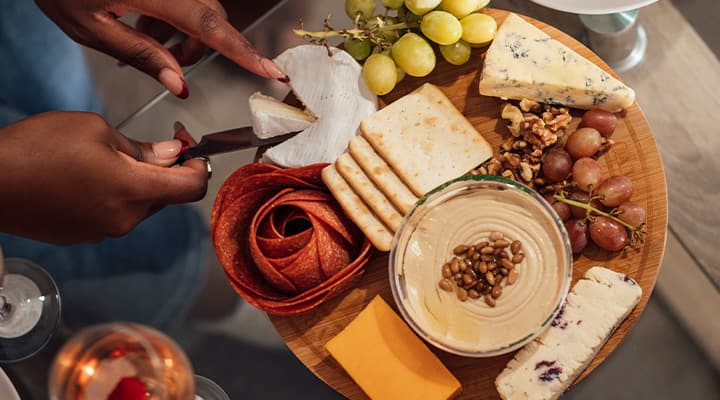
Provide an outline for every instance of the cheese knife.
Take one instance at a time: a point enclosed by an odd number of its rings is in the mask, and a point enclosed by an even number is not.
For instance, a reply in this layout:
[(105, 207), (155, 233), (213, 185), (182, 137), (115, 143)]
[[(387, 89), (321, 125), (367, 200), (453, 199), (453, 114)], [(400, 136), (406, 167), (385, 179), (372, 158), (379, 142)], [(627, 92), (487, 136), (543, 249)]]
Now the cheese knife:
[(300, 132), (293, 132), (286, 134), (265, 139), (261, 139), (256, 136), (252, 127), (242, 127), (205, 135), (204, 135), (196, 146), (186, 148), (172, 165), (179, 165), (190, 159), (200, 157), (208, 157), (212, 155), (245, 149), (270, 145), (278, 143), (288, 139)]

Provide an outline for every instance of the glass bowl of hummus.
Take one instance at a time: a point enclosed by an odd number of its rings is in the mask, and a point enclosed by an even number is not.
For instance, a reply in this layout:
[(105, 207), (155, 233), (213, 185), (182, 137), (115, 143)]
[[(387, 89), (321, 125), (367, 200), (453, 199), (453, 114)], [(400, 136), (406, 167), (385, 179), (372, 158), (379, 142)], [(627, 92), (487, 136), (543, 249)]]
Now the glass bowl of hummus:
[[(408, 214), (394, 237), (389, 259), (390, 283), (394, 299), (403, 318), (420, 337), (440, 349), (458, 355), (472, 357), (491, 357), (511, 352), (531, 341), (549, 327), (559, 311), (568, 291), (572, 275), (572, 252), (567, 233), (561, 220), (549, 204), (535, 191), (519, 183), (498, 176), (468, 175), (443, 184), (423, 197)], [(498, 233), (502, 234), (504, 257), (510, 260), (515, 254), (522, 253), (522, 260), (513, 266), (515, 278), (511, 279), (506, 268), (499, 284), (491, 285), (481, 272), (475, 274), (482, 283), (468, 288), (454, 271), (451, 278), (447, 272), (453, 257), (470, 260), (465, 268), (479, 270), (477, 262), (471, 266), (472, 258), (460, 253), (458, 246), (488, 247), (484, 243), (496, 243)], [(487, 292), (489, 286), (501, 286), (501, 294), (496, 298)], [(495, 256), (493, 270), (502, 267), (500, 255)], [(518, 241), (521, 249), (509, 244)], [(474, 288), (473, 297), (466, 295)], [(485, 265), (493, 264), (489, 257)], [(466, 292), (460, 295), (460, 288)]]

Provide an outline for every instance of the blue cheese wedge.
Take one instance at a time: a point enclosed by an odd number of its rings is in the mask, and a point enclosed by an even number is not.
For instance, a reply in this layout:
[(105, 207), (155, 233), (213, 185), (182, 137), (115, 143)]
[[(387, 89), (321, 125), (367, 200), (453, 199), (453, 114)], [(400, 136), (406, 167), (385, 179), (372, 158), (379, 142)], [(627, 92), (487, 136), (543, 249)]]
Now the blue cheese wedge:
[(501, 25), (493, 42), (487, 52), (479, 84), (479, 92), (483, 95), (520, 100), (524, 98), (548, 104), (558, 104), (581, 109), (600, 108), (614, 113), (630, 107), (636, 97), (633, 90), (597, 66), (515, 14), (510, 14)]
[(627, 316), (638, 303), (642, 294), (640, 286), (633, 280), (627, 276), (602, 267), (592, 267), (574, 287), (568, 295), (565, 303), (547, 331), (520, 350), (496, 379), (495, 383), (499, 394), (504, 400), (527, 399), (557, 399), (587, 366), (614, 330)]

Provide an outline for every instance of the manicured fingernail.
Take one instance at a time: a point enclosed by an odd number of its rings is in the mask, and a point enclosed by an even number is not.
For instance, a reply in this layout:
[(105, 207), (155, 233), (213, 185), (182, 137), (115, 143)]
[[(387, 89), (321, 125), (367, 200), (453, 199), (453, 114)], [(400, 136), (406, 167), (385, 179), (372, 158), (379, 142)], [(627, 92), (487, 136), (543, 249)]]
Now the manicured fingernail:
[(283, 83), (289, 83), (290, 79), (288, 76), (284, 76), (286, 77), (278, 78), (277, 79), (277, 80)]
[(185, 91), (185, 97), (187, 97), (187, 87), (184, 81), (178, 73), (168, 68), (163, 68), (160, 72), (158, 76), (158, 80), (171, 92), (177, 96), (181, 97)]
[(287, 75), (272, 61), (266, 58), (261, 61), (261, 64), (266, 73), (271, 77), (279, 80), (282, 79), (287, 79)]
[(183, 153), (186, 149), (190, 147), (190, 142), (184, 139), (176, 139), (178, 140), (182, 143), (182, 147), (181, 148), (180, 153)]
[(186, 99), (189, 95), (189, 90), (184, 79), (181, 78), (182, 82), (182, 88), (181, 92), (176, 96), (182, 99)]
[(176, 157), (181, 151), (183, 144), (180, 140), (173, 139), (166, 141), (153, 143), (152, 146), (153, 153), (160, 159), (168, 159)]

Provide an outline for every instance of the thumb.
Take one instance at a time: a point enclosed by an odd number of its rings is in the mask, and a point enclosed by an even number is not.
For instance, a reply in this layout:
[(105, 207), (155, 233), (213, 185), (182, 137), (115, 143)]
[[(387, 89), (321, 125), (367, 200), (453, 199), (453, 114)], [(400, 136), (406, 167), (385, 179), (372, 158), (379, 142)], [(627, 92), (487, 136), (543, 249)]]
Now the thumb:
[(183, 144), (179, 139), (174, 139), (158, 142), (139, 142), (123, 136), (118, 138), (117, 145), (117, 149), (138, 161), (163, 167), (167, 167), (173, 164), (183, 149)]
[(163, 142), (143, 143), (128, 138), (121, 134), (117, 136), (116, 148), (127, 157), (128, 161), (141, 161), (130, 163), (130, 167), (136, 172), (132, 175), (138, 179), (137, 183), (145, 198), (152, 199), (157, 205), (175, 204), (192, 202), (202, 199), (206, 194), (209, 177), (209, 168), (205, 161), (200, 159), (191, 159), (179, 166), (172, 168), (165, 168), (173, 163), (184, 146), (195, 144), (193, 139), (182, 124), (176, 123), (175, 139)]

